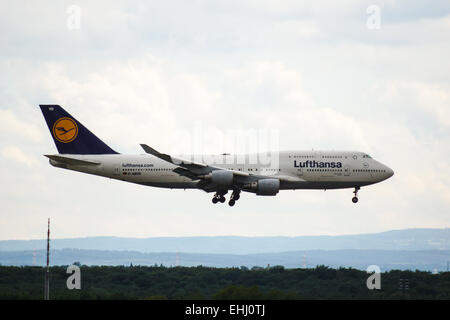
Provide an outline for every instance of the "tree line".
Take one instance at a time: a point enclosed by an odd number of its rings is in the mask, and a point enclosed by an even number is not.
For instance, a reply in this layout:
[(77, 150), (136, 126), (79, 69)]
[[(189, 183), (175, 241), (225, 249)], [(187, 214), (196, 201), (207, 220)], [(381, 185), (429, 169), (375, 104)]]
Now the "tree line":
[[(422, 271), (404, 271), (394, 270), (380, 274), (380, 289), (371, 290), (367, 288), (366, 281), (371, 274), (360, 270), (349, 268), (332, 269), (326, 266), (318, 266), (314, 268), (296, 269), (286, 269), (281, 266), (266, 268), (216, 268), (200, 266), (194, 267), (134, 266), (87, 266), (81, 265), (80, 270), (81, 289), (68, 290), (66, 283), (68, 278), (67, 266), (50, 266), (50, 299), (177, 299), (223, 299), (227, 300), (244, 299), (260, 300), (287, 299), (450, 299), (450, 272), (435, 274)], [(0, 266), (0, 299), (42, 299), (44, 294), (44, 280), (45, 268), (29, 266), (20, 267)]]

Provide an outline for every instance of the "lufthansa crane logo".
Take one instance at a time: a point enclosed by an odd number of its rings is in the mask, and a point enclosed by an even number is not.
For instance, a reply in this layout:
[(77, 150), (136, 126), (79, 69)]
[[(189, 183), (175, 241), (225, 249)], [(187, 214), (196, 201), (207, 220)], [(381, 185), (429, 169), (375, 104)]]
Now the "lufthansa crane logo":
[(77, 137), (78, 133), (78, 127), (76, 123), (73, 119), (66, 117), (64, 117), (59, 119), (54, 123), (53, 128), (53, 135), (58, 142), (67, 143), (71, 142)]

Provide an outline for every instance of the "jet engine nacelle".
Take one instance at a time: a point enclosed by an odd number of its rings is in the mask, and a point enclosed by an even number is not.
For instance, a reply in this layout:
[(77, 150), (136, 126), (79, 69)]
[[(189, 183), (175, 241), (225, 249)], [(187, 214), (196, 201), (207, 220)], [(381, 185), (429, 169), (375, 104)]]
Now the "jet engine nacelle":
[(233, 174), (231, 171), (223, 170), (215, 170), (211, 172), (211, 182), (219, 186), (223, 186), (223, 187), (232, 185), (233, 181)]
[(268, 179), (263, 179), (259, 180), (256, 182), (252, 183), (252, 189), (256, 191), (256, 195), (273, 196), (274, 196), (279, 192), (280, 188), (280, 181), (277, 179), (270, 178)]

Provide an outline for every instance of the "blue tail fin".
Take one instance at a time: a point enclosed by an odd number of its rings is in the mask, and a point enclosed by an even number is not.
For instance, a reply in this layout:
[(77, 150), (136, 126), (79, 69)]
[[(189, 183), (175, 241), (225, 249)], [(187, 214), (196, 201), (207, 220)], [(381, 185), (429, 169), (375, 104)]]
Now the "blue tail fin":
[(117, 154), (117, 152), (112, 149), (86, 128), (59, 105), (40, 105), (40, 107), (58, 151), (61, 154)]

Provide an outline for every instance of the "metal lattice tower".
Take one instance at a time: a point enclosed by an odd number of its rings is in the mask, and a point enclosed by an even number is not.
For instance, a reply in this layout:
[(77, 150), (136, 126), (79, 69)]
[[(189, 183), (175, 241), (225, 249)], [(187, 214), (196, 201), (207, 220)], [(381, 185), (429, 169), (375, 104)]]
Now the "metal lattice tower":
[(50, 241), (50, 218), (48, 218), (48, 223), (47, 242), (47, 253), (46, 270), (45, 275), (44, 294), (44, 300), (49, 300), (49, 261)]

